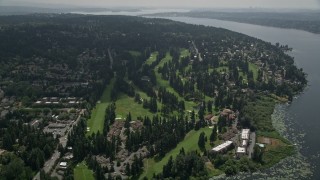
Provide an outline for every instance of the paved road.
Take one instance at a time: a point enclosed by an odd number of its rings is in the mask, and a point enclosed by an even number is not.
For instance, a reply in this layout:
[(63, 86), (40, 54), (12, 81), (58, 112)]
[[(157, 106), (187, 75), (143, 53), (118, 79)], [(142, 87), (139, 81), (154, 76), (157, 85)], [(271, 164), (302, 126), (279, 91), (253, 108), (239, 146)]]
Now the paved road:
[(253, 131), (250, 135), (250, 137), (251, 141), (247, 150), (248, 150), (248, 157), (251, 158), (253, 154), (255, 143), (256, 137), (256, 133), (254, 132)]
[(238, 121), (238, 116), (233, 123), (232, 126), (234, 129), (237, 129)]
[(113, 57), (112, 57), (110, 49), (108, 47), (108, 53), (110, 61), (110, 67), (112, 70), (113, 66)]
[(199, 51), (194, 42), (193, 40), (192, 43), (192, 44), (196, 53), (196, 54), (198, 57), (200, 62), (203, 60), (201, 56), (201, 52), (200, 54)]

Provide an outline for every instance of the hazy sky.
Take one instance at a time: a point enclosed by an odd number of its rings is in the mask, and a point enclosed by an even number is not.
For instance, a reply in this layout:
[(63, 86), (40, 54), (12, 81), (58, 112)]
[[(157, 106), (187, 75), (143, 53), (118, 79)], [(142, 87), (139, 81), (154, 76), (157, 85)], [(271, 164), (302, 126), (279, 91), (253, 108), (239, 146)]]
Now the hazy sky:
[(320, 9), (320, 0), (0, 0), (0, 5), (27, 5), (33, 5), (34, 3), (49, 4), (64, 4), (80, 6), (106, 7), (123, 6), (141, 6), (145, 7), (149, 6), (174, 7), (190, 7), (213, 8), (247, 8), (251, 7), (260, 8), (282, 8), (313, 9)]

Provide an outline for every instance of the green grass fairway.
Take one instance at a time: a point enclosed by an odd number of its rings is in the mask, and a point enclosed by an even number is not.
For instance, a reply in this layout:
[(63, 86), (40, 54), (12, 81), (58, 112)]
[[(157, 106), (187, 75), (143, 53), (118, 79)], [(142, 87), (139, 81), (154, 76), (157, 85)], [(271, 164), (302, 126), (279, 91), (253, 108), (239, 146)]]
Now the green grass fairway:
[(142, 54), (138, 51), (129, 51), (129, 53), (133, 56), (140, 56)]
[(258, 66), (250, 62), (249, 63), (249, 71), (250, 69), (253, 73), (254, 80), (257, 81), (258, 75)]
[(172, 57), (169, 52), (167, 52), (165, 57), (162, 59), (161, 60), (157, 66), (155, 67), (161, 67), (166, 63), (168, 63), (171, 59), (172, 61)]
[(184, 57), (190, 56), (190, 53), (188, 49), (184, 49), (184, 48), (180, 50), (180, 59)]
[(91, 118), (87, 121), (87, 127), (91, 128), (89, 132), (87, 132), (87, 135), (91, 135), (93, 132), (97, 133), (98, 131), (102, 132), (103, 130), (105, 114), (105, 111), (109, 103), (100, 103), (95, 105), (97, 106), (92, 110), (91, 114)]
[(136, 120), (138, 116), (143, 116), (141, 117), (147, 116), (152, 117), (154, 114), (149, 111), (148, 109), (144, 109), (142, 104), (137, 104), (139, 103), (134, 102), (134, 99), (130, 97), (125, 94), (120, 94), (118, 99), (116, 102), (116, 114), (117, 118), (121, 118), (125, 119), (129, 112), (130, 112), (133, 120)]
[(103, 130), (105, 114), (105, 111), (111, 100), (111, 91), (113, 87), (114, 81), (114, 79), (112, 79), (110, 83), (106, 88), (104, 91), (99, 104), (98, 102), (93, 110), (92, 108), (91, 117), (87, 122), (87, 127), (91, 128), (90, 129), (90, 130), (87, 134), (87, 135), (91, 135), (93, 132), (97, 133), (98, 131), (102, 132)]
[(88, 169), (87, 165), (83, 162), (79, 164), (74, 168), (74, 179), (77, 180), (93, 180), (95, 179), (93, 174), (92, 170)]
[(155, 62), (158, 55), (158, 52), (153, 52), (150, 57), (146, 60), (145, 64), (151, 65), (154, 61)]
[(201, 132), (205, 132), (206, 135), (208, 139), (208, 141), (206, 144), (206, 148), (209, 149), (211, 148), (209, 141), (209, 138), (212, 131), (212, 129), (206, 127), (197, 131), (193, 130), (188, 133), (183, 141), (178, 144), (176, 148), (175, 148), (165, 155), (166, 156), (159, 161), (157, 163), (153, 158), (145, 159), (144, 162), (144, 172), (140, 177), (142, 178), (146, 176), (148, 179), (152, 179), (153, 173), (158, 173), (162, 172), (162, 170), (163, 166), (167, 163), (171, 155), (174, 159), (179, 153), (182, 146), (185, 150), (185, 152), (195, 151), (196, 149), (199, 153), (201, 151), (200, 150), (198, 146), (198, 139)]

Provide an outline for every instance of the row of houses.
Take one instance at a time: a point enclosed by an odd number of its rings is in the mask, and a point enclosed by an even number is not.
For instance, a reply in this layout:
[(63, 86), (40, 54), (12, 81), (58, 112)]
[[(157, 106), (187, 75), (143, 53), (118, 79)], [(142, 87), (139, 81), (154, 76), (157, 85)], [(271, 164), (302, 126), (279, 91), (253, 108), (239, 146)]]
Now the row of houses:
[(33, 104), (36, 106), (56, 106), (62, 106), (60, 105), (69, 106), (78, 105), (82, 103), (83, 99), (82, 98), (72, 97), (63, 98), (55, 97), (42, 97), (44, 98), (38, 100)]

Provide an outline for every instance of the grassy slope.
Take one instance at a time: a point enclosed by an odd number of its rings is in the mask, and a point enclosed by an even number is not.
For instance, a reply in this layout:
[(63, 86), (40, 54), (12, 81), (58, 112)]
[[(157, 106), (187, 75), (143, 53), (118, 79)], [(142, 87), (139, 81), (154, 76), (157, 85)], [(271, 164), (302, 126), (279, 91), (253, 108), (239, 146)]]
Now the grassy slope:
[(129, 51), (129, 53), (133, 56), (140, 56), (142, 54), (138, 51)]
[(190, 56), (190, 53), (188, 49), (181, 49), (180, 52), (180, 57), (185, 57)]
[(88, 169), (88, 168), (84, 162), (83, 162), (79, 164), (74, 168), (74, 179), (77, 180), (93, 180), (95, 179), (93, 174), (92, 170)]
[(253, 73), (254, 80), (256, 81), (258, 77), (258, 66), (250, 62), (249, 65), (249, 71), (250, 69)]
[[(144, 173), (140, 176), (141, 178), (145, 177), (152, 178), (154, 172), (155, 174), (162, 172), (162, 170), (163, 166), (167, 163), (171, 155), (174, 158), (178, 155), (181, 148), (183, 147), (185, 150), (185, 152), (195, 151), (196, 149), (199, 153), (201, 151), (200, 150), (198, 146), (198, 139), (201, 132), (205, 132), (206, 135), (208, 139), (209, 139), (212, 129), (206, 127), (197, 131), (193, 130), (188, 133), (182, 142), (179, 143), (176, 148), (175, 148), (165, 155), (166, 156), (159, 161), (157, 163), (154, 158), (151, 158), (144, 160)], [(207, 149), (211, 148), (211, 147), (209, 143), (207, 141), (206, 146)]]
[(150, 54), (152, 55), (149, 57), (150, 58), (146, 60), (145, 64), (151, 65), (155, 60), (156, 62), (157, 55), (158, 57), (158, 52), (154, 52)]
[(114, 79), (112, 79), (110, 83), (104, 91), (99, 103), (97, 103), (95, 107), (92, 111), (91, 113), (91, 117), (87, 122), (87, 126), (90, 127), (90, 131), (86, 134), (88, 135), (92, 134), (94, 131), (95, 133), (99, 131), (101, 132), (103, 131), (103, 127), (105, 115), (105, 111), (107, 107), (111, 101), (111, 91), (114, 83)]
[(126, 117), (130, 111), (133, 120), (137, 118), (139, 116), (147, 116), (151, 117), (154, 115), (148, 109), (144, 109), (142, 105), (135, 102), (134, 103), (134, 99), (130, 97), (125, 94), (121, 94), (116, 102), (116, 112), (117, 118), (126, 118)]

